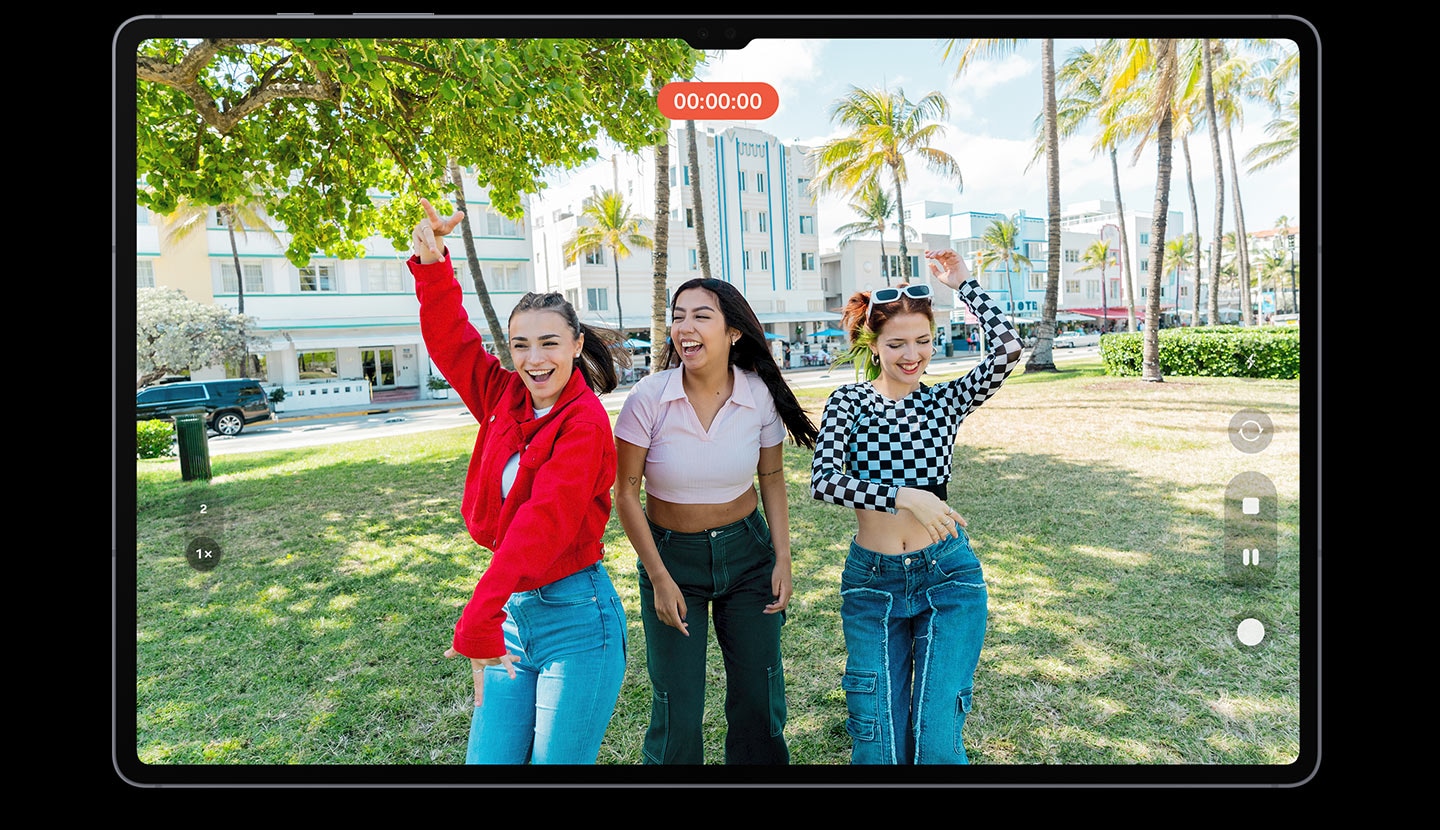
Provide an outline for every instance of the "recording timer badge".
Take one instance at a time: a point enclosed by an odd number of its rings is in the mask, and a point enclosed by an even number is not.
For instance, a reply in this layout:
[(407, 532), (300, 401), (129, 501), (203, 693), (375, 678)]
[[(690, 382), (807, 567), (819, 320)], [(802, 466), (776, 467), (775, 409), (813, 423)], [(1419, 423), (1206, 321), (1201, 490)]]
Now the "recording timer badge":
[(187, 494), (184, 521), (186, 533), (186, 541), (183, 553), (189, 565), (197, 570), (208, 571), (216, 567), (221, 559), (225, 525), (224, 511), (218, 494), (208, 487), (204, 490)]

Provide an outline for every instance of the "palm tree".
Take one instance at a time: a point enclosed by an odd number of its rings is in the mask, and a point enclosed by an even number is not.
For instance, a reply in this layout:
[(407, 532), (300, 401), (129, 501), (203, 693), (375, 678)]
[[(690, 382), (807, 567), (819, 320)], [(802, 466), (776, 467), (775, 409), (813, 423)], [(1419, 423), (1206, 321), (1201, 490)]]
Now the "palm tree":
[(1020, 250), (1019, 226), (1016, 220), (1012, 218), (994, 220), (983, 232), (981, 238), (982, 247), (977, 254), (977, 272), (976, 276), (998, 263), (1005, 266), (1007, 291), (1010, 298), (1010, 310), (1012, 314), (1019, 312), (1011, 276), (1012, 265), (1030, 267), (1032, 262)]
[(1300, 139), (1300, 106), (1298, 97), (1292, 94), (1279, 113), (1266, 125), (1265, 131), (1272, 139), (1257, 145), (1247, 152), (1244, 159), (1249, 165), (1246, 172), (1256, 172), (1277, 164), (1298, 151)]
[[(838, 246), (844, 248), (857, 239), (876, 235), (880, 239), (881, 270), (886, 286), (890, 285), (888, 261), (884, 243), (885, 232), (890, 219), (896, 213), (896, 205), (885, 188), (877, 183), (872, 183), (860, 191), (848, 205), (856, 214), (862, 217), (860, 221), (849, 223), (836, 229), (839, 239)], [(912, 237), (916, 235), (912, 228), (904, 228)]]
[[(1201, 49), (1206, 117), (1210, 141), (1214, 179), (1216, 184), (1212, 240), (1223, 239), (1224, 178), (1213, 77), (1214, 50), (1209, 39), (1203, 39)], [(1211, 289), (1208, 307), (1210, 325), (1219, 325), (1220, 264), (1221, 256), (1217, 255), (1211, 257)]]
[(894, 187), (897, 214), (901, 225), (899, 248), (903, 279), (912, 277), (904, 224), (903, 186), (908, 180), (906, 156), (913, 153), (918, 156), (929, 170), (954, 181), (958, 189), (964, 189), (959, 164), (948, 153), (930, 146), (946, 128), (941, 121), (949, 115), (949, 103), (939, 92), (931, 92), (915, 103), (907, 99), (902, 88), (892, 92), (879, 89), (863, 89), (851, 86), (849, 92), (831, 105), (830, 114), (832, 121), (851, 129), (849, 134), (822, 144), (814, 151), (818, 158), (817, 171), (813, 186), (818, 193), (837, 191), (853, 195), (888, 174)]
[[(1180, 289), (1181, 275), (1188, 261), (1196, 258), (1197, 248), (1195, 241), (1195, 235), (1191, 233), (1167, 240), (1165, 252), (1165, 270), (1169, 271), (1174, 274), (1175, 296), (1175, 314), (1178, 320), (1182, 310), (1180, 299)], [(1198, 301), (1199, 293), (1195, 295), (1196, 301), (1191, 308), (1198, 308)]]
[(462, 171), (456, 159), (452, 156), (447, 162), (451, 183), (455, 191), (457, 202), (462, 211), (461, 229), (467, 264), (499, 359), (504, 367), (513, 370), (514, 366), (505, 331), (501, 326), (491, 300), (480, 264), (467, 204)]
[(589, 220), (589, 224), (581, 224), (565, 245), (566, 257), (578, 258), (583, 255), (607, 250), (611, 253), (615, 276), (615, 298), (619, 333), (623, 341), (628, 336), (624, 327), (620, 293), (619, 260), (632, 254), (631, 248), (651, 250), (655, 242), (643, 233), (644, 220), (633, 213), (623, 196), (613, 190), (605, 189), (586, 198), (581, 209), (581, 221)]
[[(1092, 148), (1094, 153), (1106, 152), (1110, 161), (1117, 216), (1122, 297), (1117, 299), (1126, 310), (1126, 331), (1136, 331), (1135, 302), (1128, 244), (1128, 233), (1118, 165), (1118, 142), (1117, 126), (1120, 112), (1126, 102), (1122, 96), (1107, 97), (1104, 90), (1106, 79), (1119, 59), (1119, 41), (1112, 39), (1097, 44), (1096, 50), (1074, 49), (1056, 72), (1057, 83), (1061, 84), (1064, 93), (1057, 102), (1057, 129), (1062, 138), (1074, 135), (1091, 118), (1096, 119), (1100, 128)], [(1043, 141), (1037, 137), (1036, 156), (1044, 151)]]
[[(1055, 329), (1061, 265), (1060, 195), (1059, 172), (1059, 140), (1056, 89), (1056, 73), (1053, 53), (1054, 39), (1041, 39), (1043, 102), (1043, 130), (1047, 167), (1047, 243), (1048, 247), (1046, 288), (1036, 342), (1026, 366), (1026, 370), (1054, 370), (1052, 347)], [(1013, 50), (1020, 41), (1013, 39), (972, 39), (959, 57), (955, 76), (959, 76), (972, 56), (979, 54), (1002, 54)], [(947, 59), (955, 40), (947, 41), (943, 57)]]
[[(1105, 289), (1106, 269), (1111, 258), (1109, 242), (1105, 238), (1095, 240), (1080, 253), (1080, 265), (1075, 269), (1077, 273), (1096, 270), (1100, 270), (1102, 297), (1102, 306), (1108, 306), (1108, 297), (1105, 297)], [(1102, 326), (1108, 321), (1102, 321)]]
[(669, 181), (669, 149), (670, 133), (668, 129), (655, 148), (654, 168), (656, 185), (655, 208), (655, 228), (653, 254), (652, 306), (650, 332), (651, 354), (656, 354), (665, 338), (668, 300), (668, 243), (670, 188)]
[[(286, 247), (269, 223), (264, 199), (256, 193), (248, 199), (212, 206), (189, 200), (182, 200), (173, 214), (163, 220), (163, 231), (167, 244), (176, 244), (207, 225), (210, 208), (214, 209), (218, 220), (227, 230), (237, 282), (237, 313), (243, 317), (245, 313), (245, 277), (238, 255), (237, 231), (242, 238), (254, 231), (268, 237), (282, 250)], [(251, 367), (251, 356), (247, 336), (241, 363), (241, 376), (250, 376), (258, 371), (258, 365)]]
[(1145, 107), (1134, 121), (1132, 132), (1141, 137), (1135, 152), (1137, 159), (1152, 136), (1156, 144), (1157, 172), (1150, 244), (1148, 255), (1150, 271), (1142, 359), (1142, 379), (1151, 382), (1164, 381), (1159, 362), (1160, 291), (1163, 269), (1173, 147), (1172, 133), (1177, 87), (1177, 49), (1175, 39), (1138, 39), (1126, 41), (1124, 63), (1127, 69), (1112, 79), (1112, 86), (1119, 95), (1133, 88), (1144, 89)]

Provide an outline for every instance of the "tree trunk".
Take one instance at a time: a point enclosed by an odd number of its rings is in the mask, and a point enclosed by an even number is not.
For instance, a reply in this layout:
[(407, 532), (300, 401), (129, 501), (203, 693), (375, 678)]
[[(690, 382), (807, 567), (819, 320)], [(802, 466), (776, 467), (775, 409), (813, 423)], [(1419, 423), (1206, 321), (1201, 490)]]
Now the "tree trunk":
[(1214, 97), (1210, 40), (1206, 39), (1203, 45), (1202, 53), (1204, 70), (1205, 98), (1216, 189), (1214, 203), (1214, 217), (1212, 235), (1212, 250), (1210, 266), (1210, 293), (1208, 301), (1209, 325), (1219, 325), (1220, 263), (1223, 251), (1224, 172)]
[[(1187, 183), (1187, 188), (1192, 216), (1197, 225), (1195, 236), (1195, 258), (1194, 295), (1191, 306), (1191, 327), (1199, 326), (1199, 310), (1198, 305), (1200, 294), (1202, 247), (1200, 243), (1198, 231), (1198, 206), (1193, 181), (1193, 172), (1187, 136), (1182, 136), (1182, 145), (1184, 154)], [(1182, 310), (1180, 301), (1179, 280), (1177, 275), (1176, 309), (1177, 321)]]
[(901, 266), (900, 276), (902, 280), (907, 282), (911, 276), (911, 271), (908, 256), (908, 250), (906, 242), (906, 225), (904, 219), (904, 214), (902, 188), (898, 173), (896, 173), (895, 178), (896, 201), (899, 231), (899, 254)]
[(1126, 310), (1127, 324), (1126, 330), (1130, 332), (1136, 331), (1135, 300), (1128, 247), (1128, 233), (1125, 219), (1117, 157), (1117, 149), (1113, 145), (1110, 149), (1110, 157), (1112, 168), (1112, 177), (1117, 208), (1120, 251), (1119, 271), (1122, 279), (1122, 303)]
[(618, 265), (619, 259), (618, 249), (612, 245), (611, 251), (615, 274), (615, 301), (617, 313), (617, 327), (622, 339), (628, 338), (623, 322), (623, 312), (620, 297), (620, 273)]
[(500, 326), (496, 313), (492, 304), (479, 262), (470, 219), (461, 170), (456, 160), (452, 157), (449, 161), (449, 170), (457, 199), (457, 205), (462, 211), (462, 220), (461, 224), (464, 247), (473, 282), (495, 346), (496, 353), (504, 368), (514, 370), (513, 362), (504, 330)]
[(712, 277), (708, 253), (708, 243), (705, 230), (702, 193), (698, 155), (698, 139), (694, 120), (688, 120), (687, 125), (688, 158), (690, 175), (692, 209), (694, 213), (697, 239), (697, 255), (702, 277), (708, 279)]
[[(1163, 382), (1158, 356), (1160, 309), (1160, 289), (1163, 272), (1166, 228), (1171, 171), (1172, 143), (1172, 108), (1169, 104), (1170, 93), (1165, 91), (1161, 117), (1156, 131), (1157, 177), (1149, 254), (1149, 284), (1145, 332), (1143, 340), (1142, 373), (1143, 381)], [(1157, 48), (1157, 74), (1163, 78), (1170, 70), (1169, 62), (1173, 62), (1174, 40), (1161, 39)]]
[[(224, 216), (232, 251), (232, 257), (237, 276), (237, 297), (238, 305), (237, 312), (240, 316), (245, 314), (244, 305), (244, 276), (238, 254), (238, 245), (235, 238), (234, 227), (234, 218), (223, 206), (219, 212)], [(240, 364), (240, 377), (249, 377), (249, 367), (248, 332), (242, 336), (242, 360)]]
[(1242, 325), (1250, 326), (1256, 324), (1250, 305), (1250, 291), (1251, 281), (1247, 234), (1244, 220), (1238, 173), (1234, 154), (1232, 130), (1227, 126), (1225, 131), (1226, 141), (1229, 149), (1233, 198), (1235, 210), (1236, 230), (1236, 242), (1242, 301)]
[(670, 199), (670, 189), (668, 177), (669, 151), (669, 130), (655, 148), (655, 168), (656, 190), (653, 262), (652, 305), (650, 333), (650, 350), (652, 361), (659, 357), (666, 335), (667, 305), (669, 205)]
[(1053, 51), (1053, 39), (1042, 39), (1042, 50), (1044, 98), (1044, 124), (1047, 166), (1047, 206), (1049, 215), (1047, 223), (1047, 239), (1048, 243), (1046, 287), (1036, 341), (1026, 366), (1027, 371), (1056, 371), (1053, 359), (1053, 339), (1055, 334), (1061, 262), (1059, 151)]

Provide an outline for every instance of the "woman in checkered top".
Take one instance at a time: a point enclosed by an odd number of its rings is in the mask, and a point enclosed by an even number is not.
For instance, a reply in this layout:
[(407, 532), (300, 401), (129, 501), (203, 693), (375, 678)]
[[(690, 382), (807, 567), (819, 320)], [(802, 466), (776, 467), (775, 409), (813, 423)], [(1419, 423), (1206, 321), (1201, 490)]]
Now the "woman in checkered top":
[(841, 576), (841, 615), (848, 656), (841, 686), (846, 694), (853, 764), (967, 764), (961, 736), (986, 625), (987, 593), (981, 569), (965, 530), (966, 520), (946, 503), (956, 430), (967, 414), (994, 394), (1019, 362), (1022, 343), (1013, 325), (982, 290), (954, 250), (926, 252), (932, 276), (957, 293), (983, 325), (989, 350), (973, 369), (960, 378), (930, 386), (920, 380), (933, 355), (935, 325), (928, 283), (856, 293), (846, 305), (842, 325), (850, 334), (851, 358), (868, 380), (838, 387), (827, 400), (813, 457), (811, 492), (815, 498), (855, 509), (857, 524)]

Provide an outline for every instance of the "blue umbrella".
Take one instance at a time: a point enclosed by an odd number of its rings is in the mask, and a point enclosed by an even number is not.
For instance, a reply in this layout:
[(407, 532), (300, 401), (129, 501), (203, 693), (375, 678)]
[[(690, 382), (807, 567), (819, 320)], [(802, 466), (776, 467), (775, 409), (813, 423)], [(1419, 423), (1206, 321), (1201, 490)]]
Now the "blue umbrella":
[(648, 341), (644, 341), (633, 338), (629, 338), (624, 341), (623, 345), (628, 349), (647, 349), (651, 347), (651, 343)]
[(818, 337), (840, 337), (845, 336), (846, 333), (842, 330), (831, 327), (815, 333), (811, 336)]
[(766, 339), (775, 340), (782, 340), (786, 339), (783, 336), (769, 332), (766, 332), (765, 335)]

